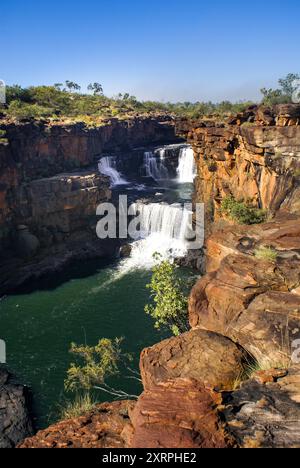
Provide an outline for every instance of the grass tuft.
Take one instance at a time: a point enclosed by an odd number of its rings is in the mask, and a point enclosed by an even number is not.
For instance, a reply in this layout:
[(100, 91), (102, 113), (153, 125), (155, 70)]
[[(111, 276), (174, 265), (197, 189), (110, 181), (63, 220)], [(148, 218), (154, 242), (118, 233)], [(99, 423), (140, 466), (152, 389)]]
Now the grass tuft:
[(260, 246), (259, 248), (255, 250), (254, 254), (257, 259), (260, 260), (267, 261), (275, 263), (277, 259), (278, 255), (277, 251), (271, 247), (269, 246)]
[(80, 417), (94, 409), (98, 402), (90, 396), (91, 395), (87, 393), (83, 395), (77, 395), (74, 401), (68, 401), (65, 405), (61, 406), (60, 411), (60, 420), (66, 420)]

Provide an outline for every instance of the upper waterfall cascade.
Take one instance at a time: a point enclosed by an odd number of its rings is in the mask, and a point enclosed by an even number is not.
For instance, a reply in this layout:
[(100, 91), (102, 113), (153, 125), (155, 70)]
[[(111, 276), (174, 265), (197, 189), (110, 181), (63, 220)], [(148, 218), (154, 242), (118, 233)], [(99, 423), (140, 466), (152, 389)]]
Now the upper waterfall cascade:
[(116, 167), (116, 158), (109, 156), (101, 158), (98, 164), (98, 168), (100, 173), (109, 177), (111, 181), (112, 186), (120, 185), (124, 185), (128, 183), (126, 180), (122, 178), (121, 174), (118, 171)]
[(146, 176), (151, 177), (155, 180), (165, 180), (169, 178), (169, 175), (168, 170), (165, 165), (163, 161), (164, 159), (164, 151), (160, 149), (159, 155), (159, 159), (154, 152), (145, 152), (144, 155), (144, 167), (146, 172)]
[(194, 157), (194, 153), (192, 147), (185, 147), (180, 150), (179, 161), (177, 172), (178, 176), (178, 181), (181, 183), (193, 183), (196, 176), (196, 166)]

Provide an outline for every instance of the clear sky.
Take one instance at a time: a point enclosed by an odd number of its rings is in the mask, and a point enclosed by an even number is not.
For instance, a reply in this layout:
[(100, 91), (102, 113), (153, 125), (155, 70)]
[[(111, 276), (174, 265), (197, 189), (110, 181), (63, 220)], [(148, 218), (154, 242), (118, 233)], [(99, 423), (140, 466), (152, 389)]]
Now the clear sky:
[(51, 0), (2, 0), (0, 28), (2, 38), (0, 76), (9, 84), (17, 83), (22, 85), (51, 84), (69, 79), (82, 85), (83, 89), (93, 80), (102, 83), (105, 94), (112, 95), (121, 92), (129, 92), (141, 99), (180, 100), (223, 100), (258, 99), (261, 86), (271, 87), (276, 85), (277, 79), (291, 72), (300, 73), (300, 0), (204, 0)]

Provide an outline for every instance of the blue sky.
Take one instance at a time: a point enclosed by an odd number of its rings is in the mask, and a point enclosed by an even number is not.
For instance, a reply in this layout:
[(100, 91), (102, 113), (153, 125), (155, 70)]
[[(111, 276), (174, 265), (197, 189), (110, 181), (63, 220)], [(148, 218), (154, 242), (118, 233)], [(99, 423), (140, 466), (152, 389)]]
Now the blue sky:
[(300, 0), (254, 0), (248, 1), (222, 0), (86, 0), (82, 1), (56, 0), (42, 2), (34, 0), (8, 0), (1, 5), (1, 18), (0, 27), (2, 40), (0, 77), (9, 84), (18, 83), (24, 86), (60, 82), (67, 79), (78, 82), (84, 88), (92, 81), (101, 82), (107, 95), (113, 95), (119, 92), (129, 92), (141, 99), (180, 100), (223, 100), (258, 99), (261, 86), (275, 86), (278, 78), (290, 72), (300, 72), (300, 37), (299, 30)]

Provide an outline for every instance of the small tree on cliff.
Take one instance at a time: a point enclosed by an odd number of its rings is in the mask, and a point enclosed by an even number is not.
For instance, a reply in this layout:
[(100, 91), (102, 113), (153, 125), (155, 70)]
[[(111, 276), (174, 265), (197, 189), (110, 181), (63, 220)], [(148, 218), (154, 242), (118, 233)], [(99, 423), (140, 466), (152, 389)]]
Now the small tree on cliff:
[(131, 356), (123, 353), (121, 348), (122, 338), (108, 339), (103, 338), (94, 346), (80, 345), (72, 344), (70, 351), (81, 363), (72, 363), (67, 373), (67, 378), (65, 381), (65, 388), (67, 391), (76, 392), (80, 391), (89, 392), (94, 389), (108, 393), (120, 399), (137, 398), (137, 395), (130, 395), (122, 391), (109, 386), (106, 382), (110, 377), (116, 377), (119, 373), (119, 367), (121, 364), (129, 371), (133, 374), (130, 378), (140, 381), (138, 377), (138, 373), (132, 370), (127, 364), (133, 360)]
[(151, 295), (153, 303), (145, 306), (145, 312), (155, 320), (155, 328), (160, 329), (164, 327), (168, 328), (176, 336), (188, 330), (187, 297), (182, 279), (178, 277), (177, 272), (178, 267), (174, 264), (167, 260), (161, 262), (161, 256), (155, 253), (155, 258), (160, 262), (153, 267), (153, 274), (150, 282), (146, 287), (151, 290)]

